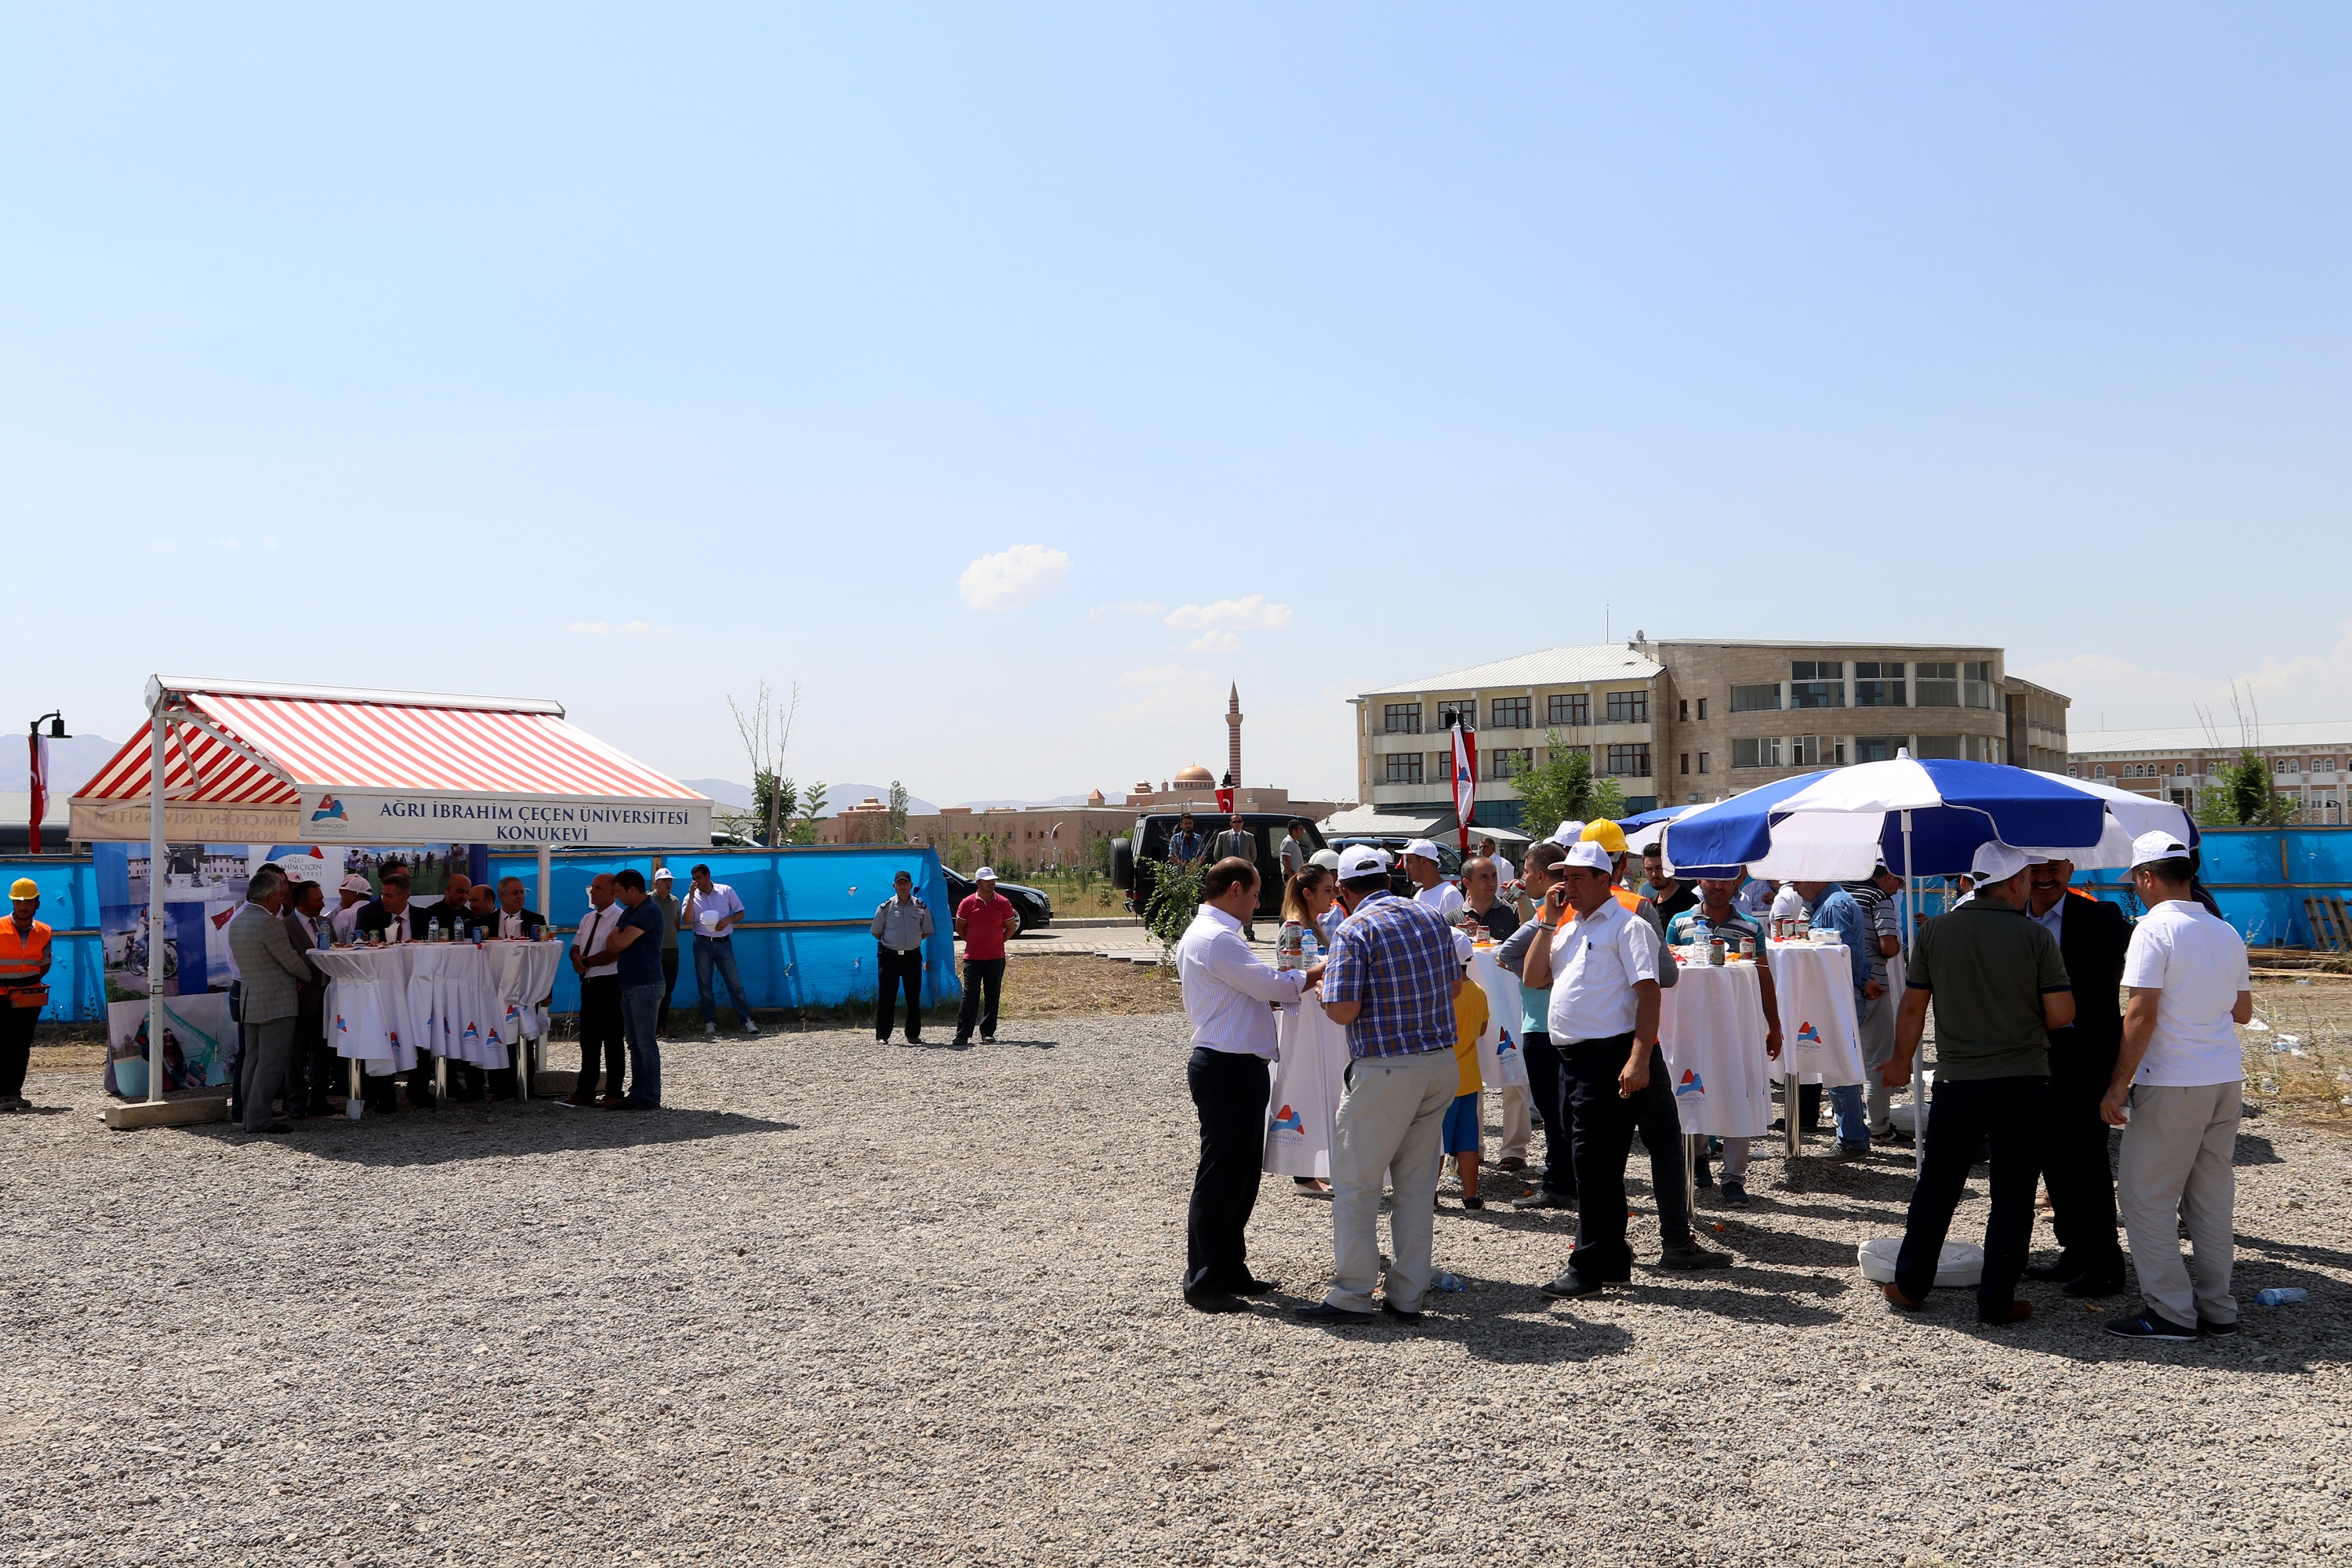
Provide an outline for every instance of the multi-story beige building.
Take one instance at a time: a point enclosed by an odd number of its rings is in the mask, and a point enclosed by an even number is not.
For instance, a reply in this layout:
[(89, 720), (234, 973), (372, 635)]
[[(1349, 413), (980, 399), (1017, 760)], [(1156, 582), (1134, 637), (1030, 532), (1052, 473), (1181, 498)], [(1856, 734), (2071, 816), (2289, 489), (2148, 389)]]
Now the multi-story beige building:
[(2021, 738), (2027, 747), (2017, 762), (2063, 765), (2066, 698), (2005, 675), (2000, 648), (1934, 645), (1651, 640), (1638, 635), (1624, 645), (1565, 646), (1366, 692), (1356, 699), (1360, 798), (1371, 806), (1451, 810), (1452, 763), (1447, 722), (1458, 711), (1475, 733), (1480, 774), (1474, 821), (1516, 826), (1519, 803), (1511, 775), (1549, 758), (1549, 735), (1590, 752), (1595, 774), (1616, 780), (1631, 812), (1716, 799), (1795, 773), (1897, 754), (2009, 762)]
[(2211, 730), (2188, 727), (2087, 731), (2073, 735), (2066, 773), (2155, 796), (2194, 810), (2222, 768), (2252, 750), (2271, 772), (2273, 784), (2302, 823), (2344, 825), (2348, 789), (2352, 789), (2352, 722), (2265, 724), (2252, 741), (2233, 741)]

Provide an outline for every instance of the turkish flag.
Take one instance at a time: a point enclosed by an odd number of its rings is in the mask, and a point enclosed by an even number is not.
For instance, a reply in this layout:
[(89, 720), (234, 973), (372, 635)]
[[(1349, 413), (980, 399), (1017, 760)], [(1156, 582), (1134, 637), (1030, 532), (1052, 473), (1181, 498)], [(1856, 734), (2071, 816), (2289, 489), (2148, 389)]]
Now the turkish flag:
[(1469, 848), (1471, 821), (1475, 811), (1476, 782), (1475, 748), (1471, 743), (1471, 731), (1458, 722), (1453, 726), (1454, 791), (1460, 849), (1466, 855)]
[(31, 854), (38, 855), (43, 852), (42, 822), (46, 813), (49, 759), (47, 739), (36, 733), (30, 737), (28, 849)]

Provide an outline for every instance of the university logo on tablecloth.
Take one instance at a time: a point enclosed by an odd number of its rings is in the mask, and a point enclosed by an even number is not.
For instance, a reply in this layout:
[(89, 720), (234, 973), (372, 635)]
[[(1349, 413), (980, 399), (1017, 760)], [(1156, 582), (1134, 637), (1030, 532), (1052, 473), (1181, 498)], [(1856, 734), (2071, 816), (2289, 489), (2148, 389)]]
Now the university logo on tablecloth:
[(1704, 1098), (1706, 1094), (1703, 1079), (1693, 1069), (1685, 1068), (1675, 1089), (1675, 1094), (1678, 1099), (1684, 1097)]
[(1801, 1024), (1796, 1037), (1797, 1042), (1801, 1045), (1819, 1046), (1822, 1042), (1822, 1037), (1816, 1026), (1809, 1021)]
[(1304, 1137), (1303, 1118), (1289, 1104), (1285, 1104), (1273, 1121), (1270, 1131)]

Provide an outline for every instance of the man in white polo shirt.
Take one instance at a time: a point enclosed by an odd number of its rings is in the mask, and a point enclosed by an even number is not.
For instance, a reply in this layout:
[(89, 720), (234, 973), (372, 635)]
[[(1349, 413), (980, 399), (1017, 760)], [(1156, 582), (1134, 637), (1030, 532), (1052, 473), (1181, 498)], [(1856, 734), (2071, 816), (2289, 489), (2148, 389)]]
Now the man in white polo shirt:
[(1322, 965), (1279, 973), (1255, 955), (1243, 937), (1244, 922), (1256, 908), (1260, 879), (1251, 860), (1231, 856), (1213, 863), (1204, 874), (1197, 913), (1176, 948), (1176, 966), (1193, 1040), (1186, 1074), (1200, 1125), (1200, 1152), (1187, 1215), (1187, 1263), (1181, 1289), (1186, 1303), (1205, 1313), (1245, 1310), (1238, 1298), (1274, 1289), (1247, 1268), (1244, 1229), (1256, 1200), (1263, 1161), (1271, 1064), (1278, 1053), (1275, 1007), (1295, 1003), (1303, 987), (1322, 978)]
[(1451, 923), (1454, 921), (1465, 905), (1459, 886), (1444, 879), (1440, 851), (1432, 840), (1419, 839), (1409, 842), (1402, 855), (1402, 868), (1415, 885), (1414, 901), (1434, 909)]
[[(2126, 1338), (2183, 1341), (2236, 1333), (2238, 1309), (2230, 1289), (2233, 1263), (2234, 1146), (2241, 1113), (2242, 1058), (2232, 1026), (2253, 1016), (2246, 945), (2234, 929), (2194, 901), (2191, 851), (2181, 841), (2159, 830), (2135, 839), (2130, 876), (2147, 910), (2130, 937), (2122, 979), (2129, 993), (2115, 1076), (2100, 1110), (2106, 1123), (2125, 1127), (2117, 1172), (2117, 1197), (2146, 1304), (2140, 1315), (2108, 1323), (2108, 1332)], [(2176, 1226), (2186, 1223), (2194, 1266), (2181, 1258)]]

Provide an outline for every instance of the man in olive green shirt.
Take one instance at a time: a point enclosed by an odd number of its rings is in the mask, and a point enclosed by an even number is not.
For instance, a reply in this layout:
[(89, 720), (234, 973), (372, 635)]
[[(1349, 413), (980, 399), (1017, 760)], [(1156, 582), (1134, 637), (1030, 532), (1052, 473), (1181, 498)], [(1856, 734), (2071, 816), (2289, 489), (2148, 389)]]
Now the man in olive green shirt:
[(1927, 1119), (1923, 1166), (1912, 1197), (1895, 1280), (1883, 1289), (1891, 1303), (1909, 1310), (1924, 1306), (1976, 1150), (1990, 1142), (1990, 1200), (1978, 1300), (1979, 1321), (1991, 1324), (2016, 1322), (2030, 1315), (2031, 1306), (2013, 1298), (2031, 1243), (2034, 1197), (2050, 1106), (2049, 1030), (2070, 1025), (2075, 1013), (2072, 988), (2055, 937), (2028, 914), (2030, 858), (1997, 841), (1978, 848), (1972, 871), (1976, 894), (1968, 903), (1922, 926), (1910, 952), (1895, 1055), (1881, 1071), (1888, 1086), (1907, 1082), (1932, 999), (1937, 1025), (1937, 1080)]

